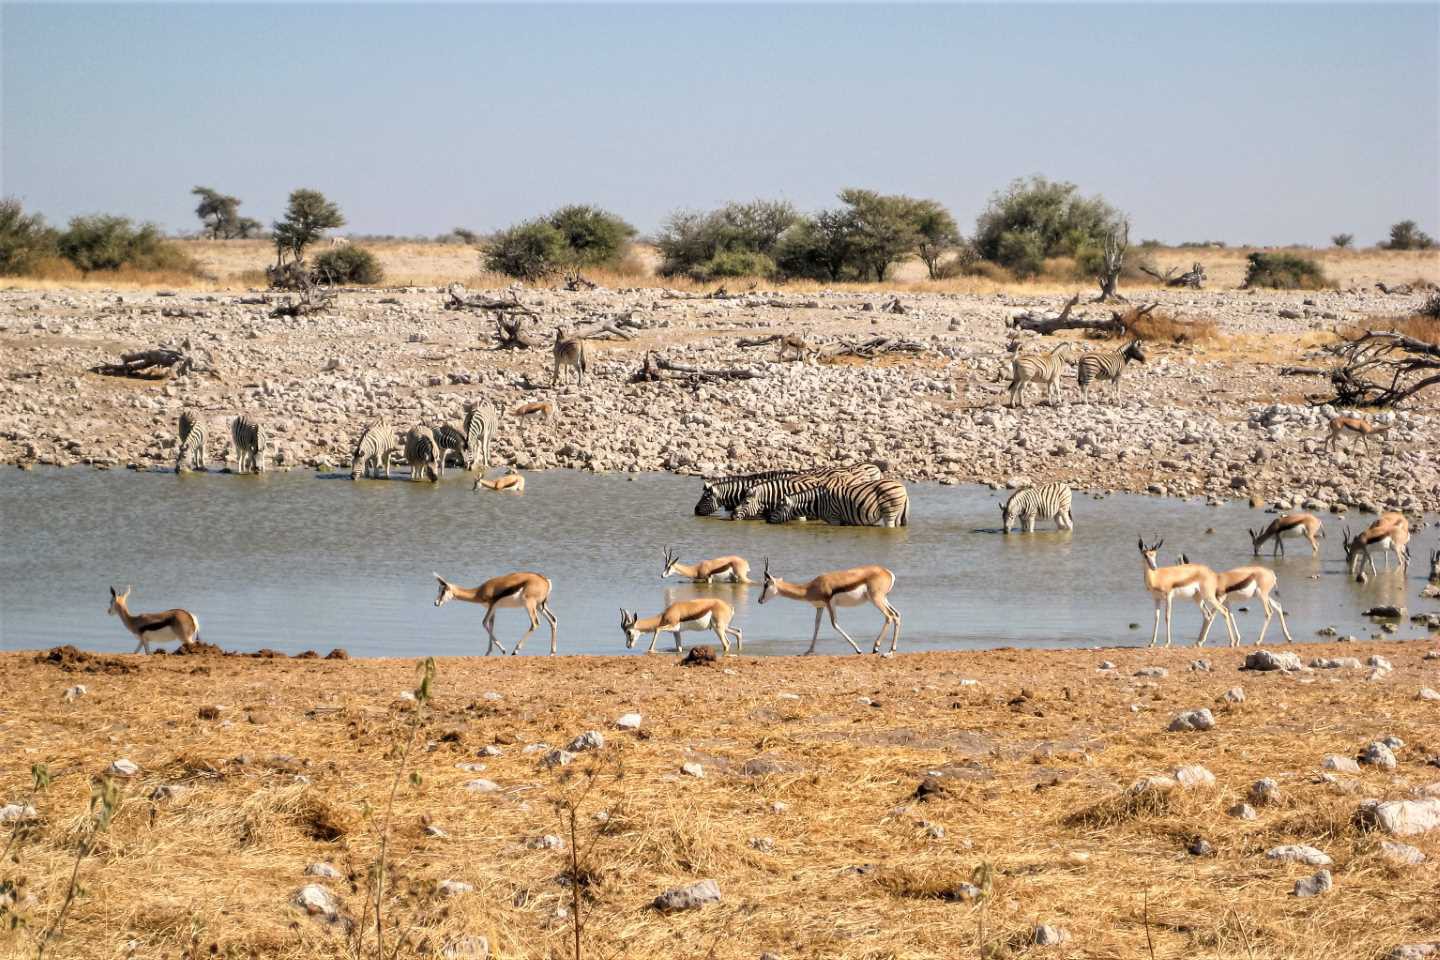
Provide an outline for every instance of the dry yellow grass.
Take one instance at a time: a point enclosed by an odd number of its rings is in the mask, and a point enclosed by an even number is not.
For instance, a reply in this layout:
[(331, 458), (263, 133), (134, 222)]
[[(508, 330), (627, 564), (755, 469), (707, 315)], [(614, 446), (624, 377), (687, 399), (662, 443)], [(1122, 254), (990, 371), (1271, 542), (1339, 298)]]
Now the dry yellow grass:
[[(386, 906), (421, 954), (462, 934), (486, 935), (499, 958), (571, 957), (569, 853), (529, 844), (545, 834), (566, 834), (554, 801), (579, 794), (588, 766), (600, 771), (579, 810), (585, 957), (644, 957), (976, 958), (982, 921), (990, 957), (1018, 956), (1034, 923), (1057, 922), (1074, 936), (1054, 957), (1147, 957), (1147, 930), (1159, 958), (1378, 958), (1396, 944), (1430, 938), (1440, 926), (1440, 834), (1410, 839), (1432, 859), (1421, 867), (1393, 867), (1351, 817), (1362, 796), (1403, 797), (1440, 775), (1422, 759), (1440, 750), (1435, 704), (1415, 700), (1419, 685), (1440, 686), (1423, 644), (1293, 646), (1302, 657), (1383, 654), (1397, 669), (1376, 683), (1348, 670), (1299, 677), (1236, 673), (1241, 651), (1208, 650), (1215, 672), (1188, 672), (1194, 650), (1001, 651), (872, 658), (731, 658), (719, 667), (679, 668), (673, 658), (443, 659), (411, 766), (419, 779), (399, 789), (390, 852), (396, 898)], [(0, 877), (24, 877), (30, 922), (42, 928), (63, 895), (93, 776), (122, 756), (140, 765), (111, 828), (80, 868), (83, 891), (51, 956), (338, 958), (350, 955), (343, 932), (288, 905), (310, 862), (330, 861), (344, 876), (327, 884), (359, 920), (378, 840), (365, 812), (383, 809), (414, 709), (398, 695), (416, 684), (414, 662), (119, 657), (132, 673), (67, 673), (23, 653), (0, 656), (8, 763), (0, 769), (0, 802), (24, 798), (30, 762), (48, 762), (56, 782), (34, 801), (42, 820)], [(1269, 861), (1263, 851), (1280, 843), (1312, 843), (1334, 857), (1335, 889), (1322, 899), (1295, 899), (1292, 884), (1315, 869)], [(1399, 770), (1320, 780), (1322, 755), (1351, 754), (1386, 733), (1406, 740)], [(1131, 782), (1200, 762), (1218, 777), (1218, 787), (1136, 801)], [(707, 877), (719, 881), (722, 903), (664, 917), (647, 906), (662, 889)], [(606, 747), (553, 774), (525, 744), (561, 745), (588, 728), (605, 731)], [(1225, 814), (1262, 775), (1278, 778), (1285, 800), (1248, 823)], [(1172, 714), (1201, 705), (1216, 709), (1217, 729), (1200, 735), (1164, 732)], [(982, 864), (993, 865), (993, 893), (977, 904), (962, 887)], [(0, 957), (31, 955), (24, 930), (0, 932)], [(444, 900), (435, 889), (446, 878), (473, 884), (475, 892)], [(614, 718), (633, 710), (645, 715), (638, 734), (613, 730)], [(1143, 664), (1169, 667), (1171, 676), (1152, 682), (1130, 676)], [(1222, 709), (1215, 698), (1240, 683), (1246, 703)], [(471, 793), (462, 785), (479, 776), (501, 785), (498, 793)], [(1184, 849), (1197, 836), (1215, 845), (1214, 855), (1194, 858)], [(915, 796), (928, 771), (940, 771), (943, 790)], [(66, 704), (61, 691), (80, 681), (90, 693)], [(171, 799), (149, 799), (167, 783), (188, 787)], [(704, 779), (680, 774), (684, 762), (702, 763)], [(1120, 666), (1112, 676), (1094, 669), (1107, 656)]]

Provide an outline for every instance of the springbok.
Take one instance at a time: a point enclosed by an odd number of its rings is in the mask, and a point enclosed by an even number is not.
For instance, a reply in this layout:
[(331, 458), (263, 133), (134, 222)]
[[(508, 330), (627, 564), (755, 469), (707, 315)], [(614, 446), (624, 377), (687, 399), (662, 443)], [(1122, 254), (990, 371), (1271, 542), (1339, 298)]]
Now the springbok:
[(1172, 609), (1174, 596), (1193, 599), (1201, 609), (1204, 620), (1202, 630), (1197, 641), (1197, 647), (1203, 646), (1216, 614), (1224, 615), (1232, 646), (1238, 644), (1238, 633), (1231, 614), (1218, 597), (1220, 581), (1215, 571), (1203, 565), (1187, 563), (1162, 568), (1158, 566), (1157, 553), (1163, 544), (1163, 538), (1149, 547), (1139, 538), (1138, 545), (1144, 566), (1144, 583), (1155, 602), (1155, 617), (1150, 646), (1154, 647), (1157, 642), (1163, 601), (1167, 635), (1166, 648), (1172, 645)]
[(512, 467), (508, 467), (505, 473), (495, 479), (477, 478), (472, 486), (472, 492), (482, 489), (486, 489), (497, 492), (505, 492), (519, 494), (523, 494), (525, 489), (525, 477)]
[(682, 632), (711, 630), (719, 640), (725, 653), (729, 652), (728, 635), (734, 634), (737, 655), (742, 648), (743, 638), (741, 630), (730, 625), (734, 615), (733, 608), (723, 600), (716, 598), (699, 598), (672, 603), (658, 616), (640, 619), (637, 614), (621, 608), (621, 626), (626, 638), (626, 649), (633, 649), (641, 636), (647, 632), (652, 635), (646, 654), (654, 652), (660, 632), (672, 632), (675, 637), (675, 652), (682, 652), (681, 636)]
[(199, 628), (198, 619), (185, 609), (176, 608), (157, 613), (132, 614), (128, 609), (128, 600), (132, 587), (128, 586), (123, 593), (117, 593), (112, 585), (110, 589), (111, 600), (108, 610), (109, 615), (118, 616), (127, 629), (138, 641), (135, 654), (143, 650), (147, 654), (151, 653), (149, 643), (177, 641), (183, 646), (188, 646), (198, 639)]
[[(1228, 604), (1231, 598), (1243, 600), (1259, 595), (1265, 617), (1255, 645), (1262, 645), (1265, 633), (1272, 618), (1272, 606), (1274, 614), (1278, 614), (1281, 627), (1287, 642), (1294, 642), (1287, 625), (1282, 607), (1278, 599), (1279, 593), (1274, 572), (1267, 568), (1257, 565), (1248, 565), (1217, 573), (1219, 584), (1217, 595), (1222, 604)], [(1183, 564), (1188, 563), (1188, 558), (1182, 553), (1179, 560)], [(1232, 640), (1232, 647), (1238, 645)]]
[(869, 602), (883, 614), (884, 622), (872, 648), (872, 653), (878, 653), (887, 629), (891, 631), (890, 655), (896, 652), (900, 630), (900, 614), (887, 599), (895, 583), (895, 575), (889, 569), (876, 565), (865, 566), (822, 574), (803, 584), (791, 583), (770, 575), (768, 557), (764, 569), (764, 585), (759, 602), (763, 605), (776, 595), (812, 604), (817, 610), (811, 644), (805, 655), (813, 654), (817, 643), (822, 614), (828, 612), (831, 625), (859, 655), (862, 651), (837, 622), (835, 607), (853, 607)]
[(748, 579), (749, 564), (744, 558), (732, 555), (705, 560), (692, 565), (679, 562), (679, 555), (670, 548), (665, 548), (661, 579), (677, 574), (695, 582), (712, 583), (719, 577), (734, 583), (746, 584), (754, 582)]
[(777, 354), (777, 361), (797, 360), (803, 362), (809, 357), (818, 355), (818, 351), (807, 342), (803, 337), (793, 334), (786, 334), (780, 338)]
[(1252, 541), (1253, 554), (1258, 557), (1262, 546), (1268, 540), (1273, 539), (1272, 557), (1276, 554), (1284, 555), (1283, 539), (1287, 536), (1303, 535), (1312, 549), (1312, 556), (1319, 553), (1317, 537), (1323, 538), (1325, 534), (1320, 519), (1311, 513), (1296, 513), (1278, 517), (1258, 534), (1252, 529), (1246, 529)]
[(466, 588), (451, 584), (437, 573), (433, 574), (439, 585), (439, 591), (433, 605), (438, 608), (450, 599), (486, 605), (486, 612), (482, 621), (489, 640), (486, 657), (498, 646), (502, 655), (507, 652), (496, 636), (493, 629), (496, 612), (499, 607), (523, 607), (529, 616), (530, 626), (515, 644), (511, 655), (518, 655), (524, 642), (538, 626), (541, 614), (549, 622), (551, 635), (551, 656), (556, 655), (558, 621), (547, 605), (552, 587), (551, 581), (542, 575), (531, 572), (516, 572), (489, 579), (477, 588)]
[(548, 401), (539, 401), (522, 404), (510, 411), (512, 415), (518, 418), (536, 417), (538, 419), (548, 421), (554, 419), (555, 409), (554, 404)]
[(1389, 568), (1389, 554), (1392, 550), (1396, 554), (1398, 569), (1407, 570), (1409, 559), (1408, 543), (1410, 539), (1409, 521), (1402, 513), (1388, 512), (1383, 514), (1353, 538), (1349, 528), (1345, 528), (1344, 534), (1347, 568), (1352, 575), (1360, 577), (1367, 562), (1373, 574), (1379, 574), (1370, 552), (1370, 547), (1380, 547)]
[(1394, 422), (1381, 425), (1374, 425), (1362, 419), (1344, 416), (1338, 416), (1330, 420), (1328, 426), (1329, 432), (1324, 444), (1326, 449), (1333, 449), (1337, 447), (1341, 436), (1348, 433), (1358, 438), (1367, 453), (1369, 452), (1369, 441), (1372, 436), (1383, 437), (1394, 426)]

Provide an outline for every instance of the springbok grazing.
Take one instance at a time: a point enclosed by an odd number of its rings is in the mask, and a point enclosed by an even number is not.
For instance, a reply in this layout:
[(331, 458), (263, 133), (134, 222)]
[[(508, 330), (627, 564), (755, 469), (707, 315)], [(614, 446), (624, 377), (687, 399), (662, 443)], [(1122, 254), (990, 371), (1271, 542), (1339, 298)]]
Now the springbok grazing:
[(114, 587), (110, 588), (111, 601), (108, 610), (109, 615), (118, 616), (127, 629), (138, 641), (135, 654), (142, 650), (147, 654), (151, 653), (149, 643), (156, 642), (178, 641), (182, 646), (188, 646), (198, 638), (199, 628), (198, 619), (186, 610), (177, 608), (157, 613), (132, 614), (128, 609), (128, 600), (132, 587), (128, 586), (123, 593), (117, 593)]
[(658, 616), (639, 619), (638, 614), (621, 608), (621, 626), (626, 638), (626, 649), (633, 649), (641, 636), (647, 632), (651, 634), (651, 642), (645, 653), (653, 653), (660, 632), (672, 632), (675, 637), (675, 652), (682, 652), (681, 636), (682, 632), (711, 630), (719, 640), (725, 653), (730, 652), (728, 635), (734, 634), (737, 655), (742, 648), (743, 638), (741, 630), (730, 625), (734, 612), (730, 604), (718, 598), (699, 598), (672, 603)]
[(1201, 610), (1204, 621), (1196, 646), (1203, 646), (1216, 615), (1224, 615), (1232, 646), (1238, 645), (1238, 633), (1232, 615), (1219, 598), (1220, 580), (1218, 574), (1208, 567), (1198, 564), (1184, 563), (1174, 566), (1162, 567), (1158, 566), (1157, 553), (1163, 544), (1163, 538), (1149, 547), (1140, 538), (1137, 542), (1144, 566), (1144, 583), (1155, 602), (1155, 617), (1150, 646), (1154, 647), (1157, 642), (1163, 601), (1167, 635), (1166, 648), (1172, 645), (1172, 609), (1174, 596), (1194, 599)]
[(1252, 529), (1246, 529), (1252, 541), (1253, 554), (1258, 557), (1264, 543), (1273, 538), (1272, 556), (1277, 553), (1283, 556), (1285, 552), (1283, 544), (1284, 538), (1288, 536), (1304, 536), (1312, 549), (1312, 556), (1317, 555), (1319, 551), (1317, 539), (1325, 536), (1322, 524), (1319, 518), (1309, 513), (1297, 513), (1284, 515), (1275, 519), (1258, 534)]
[(749, 564), (744, 558), (732, 555), (705, 560), (692, 565), (680, 562), (679, 557), (670, 547), (665, 547), (661, 579), (677, 574), (694, 582), (713, 583), (717, 577), (733, 583), (746, 584), (754, 582), (748, 578)]
[(1074, 345), (1069, 341), (1063, 341), (1045, 354), (1021, 356), (1013, 359), (1011, 381), (1009, 387), (1009, 407), (1024, 407), (1024, 389), (1031, 382), (1041, 385), (1052, 406), (1059, 404), (1061, 397), (1059, 379), (1066, 363), (1070, 360)]
[(472, 492), (483, 488), (496, 492), (523, 494), (525, 489), (525, 478), (512, 467), (508, 467), (504, 474), (494, 479), (477, 478), (472, 486)]
[(1379, 574), (1369, 550), (1373, 547), (1380, 548), (1389, 568), (1389, 554), (1392, 550), (1396, 555), (1398, 568), (1404, 570), (1408, 569), (1410, 532), (1408, 519), (1399, 512), (1388, 512), (1383, 514), (1365, 529), (1352, 537), (1349, 528), (1345, 528), (1344, 534), (1347, 568), (1352, 575), (1359, 577), (1368, 563), (1372, 574)]
[(1121, 375), (1130, 361), (1145, 362), (1146, 358), (1139, 339), (1134, 339), (1119, 351), (1092, 352), (1082, 355), (1077, 364), (1077, 379), (1083, 403), (1089, 401), (1090, 383), (1094, 380), (1110, 381), (1112, 385), (1112, 399), (1118, 399)]
[(551, 639), (551, 656), (556, 655), (558, 621), (547, 605), (552, 587), (551, 581), (542, 575), (531, 572), (516, 572), (489, 579), (477, 588), (465, 588), (449, 583), (437, 573), (433, 574), (439, 585), (439, 591), (433, 605), (438, 608), (451, 599), (485, 605), (486, 611), (482, 622), (489, 639), (486, 656), (498, 647), (502, 656), (507, 652), (496, 636), (493, 629), (497, 609), (503, 607), (523, 607), (529, 616), (530, 626), (516, 643), (511, 655), (518, 655), (524, 642), (539, 625), (539, 617), (543, 615), (550, 625)]
[(776, 595), (808, 603), (817, 608), (811, 644), (805, 655), (814, 654), (823, 613), (828, 612), (831, 625), (847, 641), (858, 655), (863, 652), (837, 622), (835, 607), (853, 607), (869, 602), (883, 614), (884, 622), (872, 648), (872, 653), (878, 653), (887, 629), (892, 631), (889, 654), (894, 654), (897, 649), (901, 618), (899, 611), (888, 602), (888, 595), (895, 585), (895, 575), (888, 568), (872, 565), (821, 574), (804, 584), (791, 583), (770, 575), (768, 557), (764, 569), (764, 584), (759, 603), (763, 604)]
[(1369, 441), (1372, 436), (1382, 438), (1394, 425), (1394, 421), (1381, 425), (1375, 425), (1359, 418), (1339, 416), (1330, 420), (1328, 427), (1329, 432), (1324, 444), (1325, 449), (1331, 450), (1336, 448), (1342, 435), (1349, 434), (1357, 438), (1364, 448), (1365, 452), (1369, 453)]
[[(587, 364), (584, 340), (579, 338), (565, 336), (562, 328), (556, 327), (553, 349), (554, 364), (552, 382), (552, 387), (560, 384), (562, 371), (572, 367), (577, 373), (577, 385), (583, 389), (583, 379)], [(568, 372), (565, 379), (568, 381)]]
[[(1222, 604), (1228, 604), (1231, 598), (1245, 600), (1258, 595), (1265, 615), (1256, 644), (1258, 646), (1263, 644), (1265, 633), (1272, 618), (1272, 610), (1278, 617), (1287, 642), (1294, 642), (1287, 625), (1282, 607), (1278, 599), (1279, 593), (1274, 572), (1267, 568), (1257, 565), (1247, 565), (1218, 573), (1219, 581), (1218, 597)], [(1188, 558), (1182, 553), (1179, 560), (1183, 564), (1188, 563)], [(1232, 647), (1238, 645), (1232, 640)]]
[(548, 401), (538, 401), (523, 404), (515, 408), (510, 412), (514, 416), (522, 419), (532, 417), (545, 421), (553, 420), (555, 413), (555, 405)]

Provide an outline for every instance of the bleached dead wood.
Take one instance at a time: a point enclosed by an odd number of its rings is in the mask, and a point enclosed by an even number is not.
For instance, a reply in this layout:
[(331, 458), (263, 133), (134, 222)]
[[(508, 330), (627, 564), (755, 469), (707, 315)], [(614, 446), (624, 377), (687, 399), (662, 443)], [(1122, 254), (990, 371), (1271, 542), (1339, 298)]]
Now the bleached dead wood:
[(188, 355), (172, 349), (158, 348), (150, 350), (122, 354), (119, 363), (103, 363), (91, 368), (91, 372), (107, 375), (149, 379), (158, 379), (175, 373), (184, 374), (191, 370), (191, 362)]
[(703, 369), (680, 363), (647, 352), (640, 370), (631, 378), (631, 382), (652, 382), (670, 379), (701, 381), (726, 381), (756, 379), (763, 378), (764, 374), (753, 370), (741, 368), (715, 369)]
[(893, 353), (923, 353), (927, 346), (917, 341), (882, 336), (873, 338), (857, 343), (841, 343), (816, 352), (821, 357), (830, 358), (850, 356), (866, 359), (874, 359), (880, 356)]
[(1395, 333), (1383, 331), (1368, 331), (1353, 340), (1328, 348), (1341, 359), (1341, 364), (1330, 373), (1334, 396), (1320, 401), (1345, 406), (1395, 407), (1423, 391), (1440, 385), (1440, 346)]
[[(1113, 313), (1109, 319), (1089, 319), (1070, 315), (1081, 297), (1078, 292), (1066, 304), (1058, 315), (1050, 315), (1031, 311), (1010, 317), (1006, 322), (1007, 328), (1030, 331), (1046, 335), (1053, 334), (1061, 330), (1083, 330), (1114, 334), (1123, 332), (1124, 328), (1118, 316)], [(1141, 312), (1147, 312), (1154, 309), (1153, 305)]]
[(1163, 275), (1148, 267), (1141, 265), (1140, 270), (1160, 281), (1167, 287), (1189, 287), (1195, 289), (1202, 289), (1203, 282), (1207, 277), (1202, 263), (1194, 262), (1190, 271), (1177, 275), (1178, 268), (1170, 268)]

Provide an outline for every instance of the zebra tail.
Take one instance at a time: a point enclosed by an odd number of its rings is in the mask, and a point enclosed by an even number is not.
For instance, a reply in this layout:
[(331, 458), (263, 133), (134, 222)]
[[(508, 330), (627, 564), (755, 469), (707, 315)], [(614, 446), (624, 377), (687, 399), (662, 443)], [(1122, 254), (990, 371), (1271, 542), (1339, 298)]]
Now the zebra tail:
[(908, 526), (909, 510), (910, 504), (907, 496), (905, 504), (898, 519), (898, 526)]

